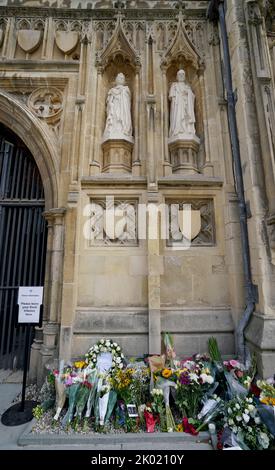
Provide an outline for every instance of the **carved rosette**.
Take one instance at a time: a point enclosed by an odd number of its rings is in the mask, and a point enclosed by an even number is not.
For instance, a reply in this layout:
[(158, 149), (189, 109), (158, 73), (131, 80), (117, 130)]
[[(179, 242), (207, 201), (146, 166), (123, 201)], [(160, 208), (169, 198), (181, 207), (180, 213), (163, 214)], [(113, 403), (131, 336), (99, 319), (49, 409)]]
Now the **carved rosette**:
[(63, 97), (62, 92), (58, 89), (54, 87), (48, 87), (46, 88), (42, 87), (33, 91), (30, 95), (28, 99), (28, 106), (35, 115), (39, 118), (45, 120), (49, 125), (57, 123), (60, 119), (63, 108)]

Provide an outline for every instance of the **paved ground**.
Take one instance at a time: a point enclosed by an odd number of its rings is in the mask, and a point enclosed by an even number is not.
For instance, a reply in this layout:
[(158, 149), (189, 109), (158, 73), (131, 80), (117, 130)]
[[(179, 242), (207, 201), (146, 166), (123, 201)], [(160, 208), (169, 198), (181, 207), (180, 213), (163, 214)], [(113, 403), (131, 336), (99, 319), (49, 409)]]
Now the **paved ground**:
[[(128, 434), (127, 437), (106, 435), (98, 437), (97, 439), (86, 438), (68, 439), (68, 443), (65, 444), (63, 436), (51, 436), (48, 440), (46, 436), (41, 439), (41, 435), (39, 435), (37, 440), (30, 440), (29, 436), (30, 423), (19, 426), (8, 427), (0, 423), (0, 450), (21, 450), (62, 449), (91, 450), (97, 451), (104, 450), (115, 450), (119, 451), (124, 450), (210, 450), (212, 449), (205, 437), (200, 438), (202, 442), (196, 437), (177, 433), (173, 435), (163, 435), (144, 436), (136, 435), (132, 437)], [(11, 377), (11, 373), (4, 376), (10, 380), (8, 381), (2, 377), (2, 383), (0, 383), (0, 416), (7, 409), (21, 389), (21, 383), (10, 383)], [(20, 438), (22, 445), (17, 445)]]

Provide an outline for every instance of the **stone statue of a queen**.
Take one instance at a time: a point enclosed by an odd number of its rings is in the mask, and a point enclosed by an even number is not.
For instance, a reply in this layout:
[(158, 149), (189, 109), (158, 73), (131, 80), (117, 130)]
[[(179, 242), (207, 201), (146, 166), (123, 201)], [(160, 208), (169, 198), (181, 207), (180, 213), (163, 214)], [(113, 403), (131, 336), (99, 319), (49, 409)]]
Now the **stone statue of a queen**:
[(169, 93), (169, 100), (171, 101), (170, 114), (169, 142), (176, 140), (193, 140), (191, 139), (199, 140), (195, 133), (195, 117), (194, 108), (195, 96), (191, 88), (185, 80), (185, 71), (180, 69), (177, 73), (177, 82), (172, 83)]
[(119, 73), (116, 78), (116, 86), (110, 89), (107, 96), (106, 105), (107, 118), (106, 119), (106, 124), (103, 136), (103, 142), (110, 140), (120, 140), (122, 139), (133, 143), (132, 129), (131, 108), (131, 93), (129, 88), (126, 84), (124, 73)]

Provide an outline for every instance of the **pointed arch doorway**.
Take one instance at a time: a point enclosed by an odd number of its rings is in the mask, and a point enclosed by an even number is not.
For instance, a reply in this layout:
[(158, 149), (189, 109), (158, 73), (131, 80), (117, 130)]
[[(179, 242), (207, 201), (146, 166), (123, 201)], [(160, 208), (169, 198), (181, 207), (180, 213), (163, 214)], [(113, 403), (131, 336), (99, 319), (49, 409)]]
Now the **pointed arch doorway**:
[(47, 242), (47, 224), (42, 214), (44, 210), (45, 202), (43, 183), (36, 163), (31, 153), (21, 139), (4, 125), (0, 123), (0, 368), (11, 369), (20, 369), (23, 364), (23, 352), (25, 328), (16, 326), (16, 310), (18, 286), (40, 286), (44, 284), (46, 252)]

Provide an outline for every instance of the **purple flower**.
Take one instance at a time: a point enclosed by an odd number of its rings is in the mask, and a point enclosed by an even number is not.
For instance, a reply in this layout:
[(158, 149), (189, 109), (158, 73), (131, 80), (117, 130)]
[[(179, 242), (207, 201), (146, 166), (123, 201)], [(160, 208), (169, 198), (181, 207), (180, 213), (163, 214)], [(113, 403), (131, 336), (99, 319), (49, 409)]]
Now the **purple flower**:
[(179, 380), (181, 385), (189, 385), (191, 382), (190, 378), (189, 373), (188, 371), (185, 371), (181, 373)]

